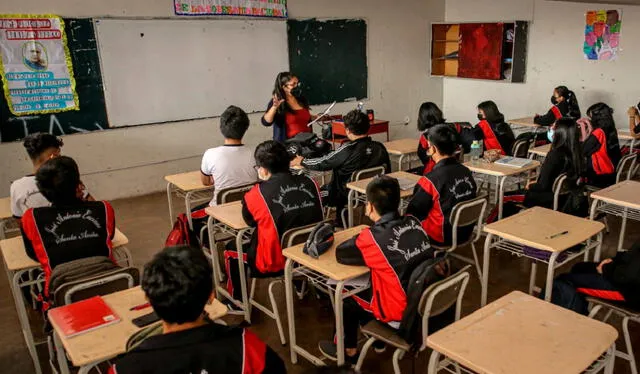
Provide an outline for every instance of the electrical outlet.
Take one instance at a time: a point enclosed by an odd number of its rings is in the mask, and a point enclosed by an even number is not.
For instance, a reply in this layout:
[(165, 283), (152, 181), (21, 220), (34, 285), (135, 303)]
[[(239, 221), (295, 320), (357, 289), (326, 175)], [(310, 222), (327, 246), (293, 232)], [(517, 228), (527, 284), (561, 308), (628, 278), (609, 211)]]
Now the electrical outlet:
[(404, 120), (404, 124), (405, 126), (409, 125), (410, 121), (410, 117), (409, 116), (405, 116)]

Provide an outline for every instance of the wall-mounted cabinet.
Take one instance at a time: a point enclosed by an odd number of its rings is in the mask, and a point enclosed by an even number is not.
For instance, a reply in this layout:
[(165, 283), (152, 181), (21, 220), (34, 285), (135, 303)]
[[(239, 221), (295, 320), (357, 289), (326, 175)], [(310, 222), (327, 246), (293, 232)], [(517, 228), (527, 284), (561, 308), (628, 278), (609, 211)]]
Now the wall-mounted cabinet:
[(495, 80), (519, 83), (525, 82), (528, 30), (528, 21), (516, 21), (512, 22), (486, 23), (458, 23), (432, 24), (431, 57), (431, 76), (437, 76)]

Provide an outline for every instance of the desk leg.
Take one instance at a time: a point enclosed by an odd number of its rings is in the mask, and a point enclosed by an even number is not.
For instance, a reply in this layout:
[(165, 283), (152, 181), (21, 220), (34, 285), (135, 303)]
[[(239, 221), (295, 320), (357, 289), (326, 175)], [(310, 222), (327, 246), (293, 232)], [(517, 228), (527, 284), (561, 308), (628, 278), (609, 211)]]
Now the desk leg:
[[(356, 192), (353, 190), (349, 190), (347, 203), (348, 217), (347, 227), (345, 228), (350, 228), (354, 226), (354, 211), (356, 204)], [(342, 212), (337, 212), (338, 215)]]
[(6, 239), (6, 229), (7, 231), (6, 224), (7, 220), (0, 220), (0, 240), (2, 240)]
[(243, 235), (247, 232), (247, 228), (239, 231), (236, 240), (236, 247), (238, 254), (238, 263), (240, 274), (239, 276), (241, 285), (242, 301), (244, 312), (245, 319), (249, 324), (251, 321), (251, 308), (250, 303), (247, 292), (247, 281), (245, 269), (245, 265), (243, 259), (243, 252), (242, 241)]
[(556, 261), (558, 256), (561, 252), (553, 252), (550, 257), (548, 264), (548, 268), (547, 272), (545, 288), (545, 301), (550, 302), (552, 293), (553, 283), (555, 268)]
[(56, 351), (58, 365), (61, 374), (69, 374), (70, 372), (68, 365), (64, 347), (62, 343), (58, 334), (54, 330), (53, 336), (54, 344)]
[(185, 205), (185, 213), (187, 216), (188, 221), (190, 229), (194, 230), (193, 229), (193, 223), (191, 213), (191, 197), (193, 194), (193, 192), (187, 192), (184, 199)]
[[(602, 248), (603, 240), (603, 233), (601, 232), (597, 235), (598, 244), (595, 250), (594, 257), (594, 262), (600, 262)], [(588, 253), (587, 255), (586, 253), (584, 261), (588, 260)]]
[(285, 266), (285, 290), (287, 313), (289, 333), (290, 349), (291, 360), (292, 364), (297, 364), (297, 356), (296, 349), (297, 345), (296, 341), (295, 320), (293, 301), (293, 282), (292, 284), (293, 277), (292, 273), (293, 269), (293, 261), (287, 258)]
[(335, 298), (335, 317), (336, 323), (337, 357), (337, 365), (340, 366), (344, 364), (345, 360), (344, 336), (343, 313), (343, 297), (342, 295), (345, 281), (341, 281), (336, 285)]
[(615, 361), (616, 353), (616, 348), (615, 341), (609, 349), (608, 348), (607, 354), (608, 358), (607, 359), (604, 370), (604, 374), (614, 374)]
[(207, 223), (207, 228), (209, 240), (209, 249), (211, 257), (213, 272), (214, 285), (214, 289), (217, 295), (217, 287), (218, 283), (222, 281), (222, 271), (220, 266), (218, 253), (217, 250), (217, 243), (215, 242), (214, 221), (213, 217), (209, 217)]
[(624, 208), (623, 212), (622, 221), (621, 225), (619, 238), (618, 243), (617, 252), (621, 251), (623, 246), (624, 240), (624, 238), (628, 216), (628, 208)]
[(405, 156), (403, 153), (401, 156), (400, 154), (399, 161), (399, 166), (398, 171), (403, 171), (403, 163)]
[(428, 374), (436, 374), (438, 373), (438, 369), (440, 362), (440, 353), (435, 350), (433, 350), (429, 360), (428, 367)]
[(481, 286), (481, 307), (483, 307), (487, 304), (488, 290), (489, 264), (490, 266), (490, 251), (492, 244), (493, 234), (488, 234), (485, 240), (483, 259), (482, 283)]
[(594, 220), (597, 211), (598, 201), (597, 199), (594, 199), (591, 205), (590, 212), (590, 220)]
[(33, 361), (36, 374), (41, 374), (41, 369), (33, 337), (28, 318), (24, 301), (22, 300), (22, 296), (20, 284), (20, 279), (25, 272), (26, 271), (19, 271), (14, 273), (6, 269), (6, 263), (5, 268), (10, 282), (15, 303), (21, 327), (27, 347)]
[(498, 208), (499, 206), (498, 215), (498, 220), (502, 219), (503, 217), (504, 197), (505, 189), (505, 185), (507, 178), (508, 177), (503, 177), (499, 179), (499, 188), (497, 192), (498, 198)]
[(170, 224), (170, 228), (172, 228), (174, 223), (173, 209), (172, 192), (172, 183), (168, 182), (167, 183), (167, 188), (166, 186), (168, 203), (169, 212)]
[(533, 259), (531, 265), (531, 270), (529, 286), (529, 295), (533, 295), (536, 286), (537, 272), (537, 262)]

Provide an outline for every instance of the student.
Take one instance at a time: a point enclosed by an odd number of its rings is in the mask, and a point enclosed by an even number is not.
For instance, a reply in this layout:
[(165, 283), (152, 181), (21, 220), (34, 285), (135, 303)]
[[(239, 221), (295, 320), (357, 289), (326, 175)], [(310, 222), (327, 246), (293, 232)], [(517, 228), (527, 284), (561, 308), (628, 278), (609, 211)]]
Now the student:
[(141, 286), (154, 311), (162, 321), (162, 334), (148, 337), (137, 346), (120, 358), (110, 370), (111, 374), (145, 373), (232, 373), (275, 374), (286, 373), (285, 366), (281, 358), (252, 332), (244, 328), (223, 326), (210, 321), (205, 311), (205, 306), (214, 300), (212, 269), (210, 263), (201, 250), (184, 246), (166, 248), (145, 265)]
[(627, 113), (628, 113), (629, 117), (629, 127), (631, 134), (637, 135), (640, 134), (640, 103), (638, 103), (636, 107), (630, 107)]
[(370, 127), (370, 122), (367, 115), (357, 110), (353, 110), (344, 117), (345, 131), (349, 140), (338, 149), (321, 158), (305, 159), (299, 156), (291, 162), (293, 166), (300, 165), (309, 170), (324, 171), (334, 170), (330, 184), (322, 187), (325, 204), (336, 207), (336, 224), (341, 225), (341, 213), (347, 202), (348, 196), (348, 190), (346, 186), (350, 181), (354, 173), (361, 170), (384, 165), (386, 172), (391, 172), (390, 158), (384, 145), (371, 139), (367, 134)]
[(602, 188), (615, 184), (616, 178), (616, 168), (622, 156), (617, 135), (617, 131), (613, 117), (613, 109), (603, 103), (598, 103), (593, 105), (587, 110), (587, 114), (590, 120), (593, 131), (585, 140), (583, 146), (584, 154), (587, 158), (587, 166), (586, 171), (587, 183), (594, 186)]
[(585, 315), (588, 315), (588, 303), (585, 296), (593, 297), (618, 303), (623, 303), (633, 309), (640, 310), (640, 261), (640, 243), (636, 243), (631, 250), (618, 252), (614, 258), (606, 259), (599, 263), (591, 262), (577, 263), (570, 272), (559, 276), (554, 281), (551, 302)]
[[(336, 259), (340, 264), (359, 266), (366, 266), (371, 269), (370, 278), (371, 287), (345, 300), (343, 313), (346, 355), (347, 361), (354, 362), (357, 358), (358, 328), (375, 319), (385, 323), (400, 322), (407, 304), (407, 284), (411, 269), (421, 262), (433, 257), (434, 253), (429, 244), (429, 239), (416, 218), (408, 216), (402, 217), (398, 211), (400, 203), (400, 188), (397, 180), (386, 175), (375, 179), (367, 186), (365, 214), (374, 222), (373, 226), (365, 229), (357, 236), (339, 245), (336, 251)], [(337, 349), (333, 341), (320, 341), (319, 348), (324, 355), (333, 360), (337, 358)]]
[[(420, 179), (414, 190), (414, 194), (409, 204), (406, 212), (420, 220), (432, 243), (439, 246), (447, 246), (451, 244), (452, 236), (452, 230), (449, 220), (450, 214), (454, 206), (460, 202), (470, 200), (476, 197), (476, 183), (470, 170), (459, 162), (454, 155), (456, 150), (456, 134), (451, 128), (445, 125), (438, 125), (429, 131), (430, 156), (436, 164), (431, 172)], [(473, 227), (462, 227), (458, 233), (459, 242), (465, 241), (470, 237)]]
[(223, 146), (209, 149), (203, 155), (201, 166), (201, 179), (203, 184), (207, 186), (215, 186), (214, 194), (209, 206), (216, 205), (218, 192), (224, 189), (249, 184), (257, 181), (257, 175), (254, 165), (253, 149), (243, 144), (242, 140), (250, 124), (248, 116), (240, 107), (230, 106), (222, 113), (220, 120), (220, 130), (225, 139)]
[(570, 117), (576, 119), (580, 118), (581, 114), (577, 98), (574, 92), (570, 90), (565, 86), (557, 86), (554, 90), (551, 100), (552, 105), (553, 105), (545, 115), (536, 115), (534, 118), (534, 123), (538, 125), (547, 126), (551, 126), (559, 119), (563, 117)]
[(83, 201), (83, 189), (77, 165), (72, 158), (61, 156), (49, 160), (40, 166), (35, 177), (37, 185), (42, 194), (53, 205), (45, 207), (31, 208), (26, 211), (20, 222), (27, 255), (41, 265), (45, 275), (45, 285), (44, 296), (49, 297), (49, 278), (53, 269), (60, 264), (88, 257), (101, 256), (112, 258), (112, 241), (115, 231), (115, 218), (112, 206), (107, 201)]
[(276, 78), (272, 98), (269, 102), (266, 111), (261, 120), (263, 125), (268, 127), (273, 126), (273, 140), (282, 142), (304, 132), (312, 132), (312, 128), (307, 126), (314, 118), (310, 112), (308, 102), (304, 96), (302, 90), (298, 77), (290, 72), (280, 72)]
[[(41, 194), (36, 184), (35, 172), (37, 172), (41, 165), (50, 159), (60, 156), (63, 144), (62, 140), (53, 135), (46, 133), (37, 133), (29, 135), (25, 138), (23, 144), (32, 162), (33, 166), (34, 174), (28, 175), (13, 182), (10, 187), (11, 207), (12, 213), (15, 218), (21, 218), (27, 209), (32, 208), (49, 206), (50, 202)], [(88, 200), (94, 200), (86, 190), (83, 184), (83, 199)]]
[(501, 155), (511, 155), (513, 146), (515, 139), (514, 133), (509, 125), (505, 123), (504, 116), (499, 110), (496, 104), (492, 101), (486, 101), (478, 104), (478, 118), (480, 121), (474, 129), (475, 137), (476, 140), (483, 140), (484, 151), (495, 149), (499, 151)]
[[(322, 204), (318, 188), (314, 181), (308, 177), (300, 175), (292, 175), (289, 169), (290, 157), (284, 145), (275, 141), (266, 141), (257, 146), (255, 153), (255, 160), (259, 178), (263, 181), (247, 192), (243, 199), (242, 215), (245, 221), (250, 227), (255, 227), (251, 242), (245, 252), (244, 262), (248, 264), (251, 277), (267, 277), (280, 275), (284, 269), (285, 260), (282, 254), (281, 237), (288, 230), (323, 221)], [(235, 241), (232, 241), (225, 254), (226, 269), (229, 276), (227, 284), (230, 293), (236, 300), (242, 300), (238, 264), (238, 252), (234, 249)]]

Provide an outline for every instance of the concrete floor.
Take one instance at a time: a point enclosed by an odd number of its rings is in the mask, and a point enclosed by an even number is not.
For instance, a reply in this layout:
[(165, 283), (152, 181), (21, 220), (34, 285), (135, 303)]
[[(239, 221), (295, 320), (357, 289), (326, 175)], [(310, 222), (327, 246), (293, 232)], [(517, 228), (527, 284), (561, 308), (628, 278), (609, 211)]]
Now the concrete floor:
[[(130, 239), (129, 247), (133, 254), (136, 265), (140, 267), (162, 248), (170, 227), (169, 222), (166, 195), (161, 193), (139, 197), (113, 201), (116, 213), (117, 225)], [(9, 288), (6, 277), (1, 276), (0, 283), (0, 373), (31, 373), (33, 369), (19, 326), (14, 303)], [(333, 317), (331, 308), (328, 302), (320, 302), (310, 296), (296, 304), (296, 316), (298, 331), (298, 343), (313, 353), (319, 353), (315, 347), (318, 340), (331, 338), (333, 331)], [(493, 300), (514, 290), (526, 291), (528, 287), (529, 262), (502, 252), (492, 256), (490, 277), (489, 300)], [(300, 357), (297, 365), (290, 364), (288, 347), (280, 344), (275, 322), (258, 311), (254, 311), (252, 329), (285, 359), (289, 373), (304, 373), (314, 367), (304, 359)], [(384, 354), (378, 355), (372, 352), (365, 363), (364, 371), (371, 373), (392, 373), (391, 350), (387, 350)], [(472, 275), (464, 300), (463, 314), (468, 314), (479, 308), (480, 290), (478, 278)], [(425, 373), (428, 359), (428, 352), (423, 352), (415, 361), (406, 357), (401, 363), (403, 373)], [(605, 255), (612, 254), (617, 243), (619, 228), (619, 220), (610, 217), (611, 233), (605, 236)], [(639, 225), (634, 222), (628, 225), (626, 247), (640, 239)], [(40, 316), (35, 311), (32, 315), (32, 324), (37, 341), (43, 339)], [(48, 355), (44, 346), (40, 346), (39, 351), (44, 372), (50, 372), (47, 361)], [(628, 364), (618, 358), (615, 373), (630, 373)], [(640, 352), (640, 330), (637, 325), (632, 327), (636, 350)], [(259, 301), (266, 301), (266, 282), (261, 282), (257, 293)], [(285, 322), (284, 291), (279, 289), (280, 310)], [(544, 274), (541, 270), (537, 281), (542, 282)], [(618, 347), (622, 347), (624, 343), (618, 340)], [(176, 200), (175, 207), (183, 206)], [(615, 322), (619, 330), (619, 321)], [(229, 318), (230, 324), (235, 321)]]

